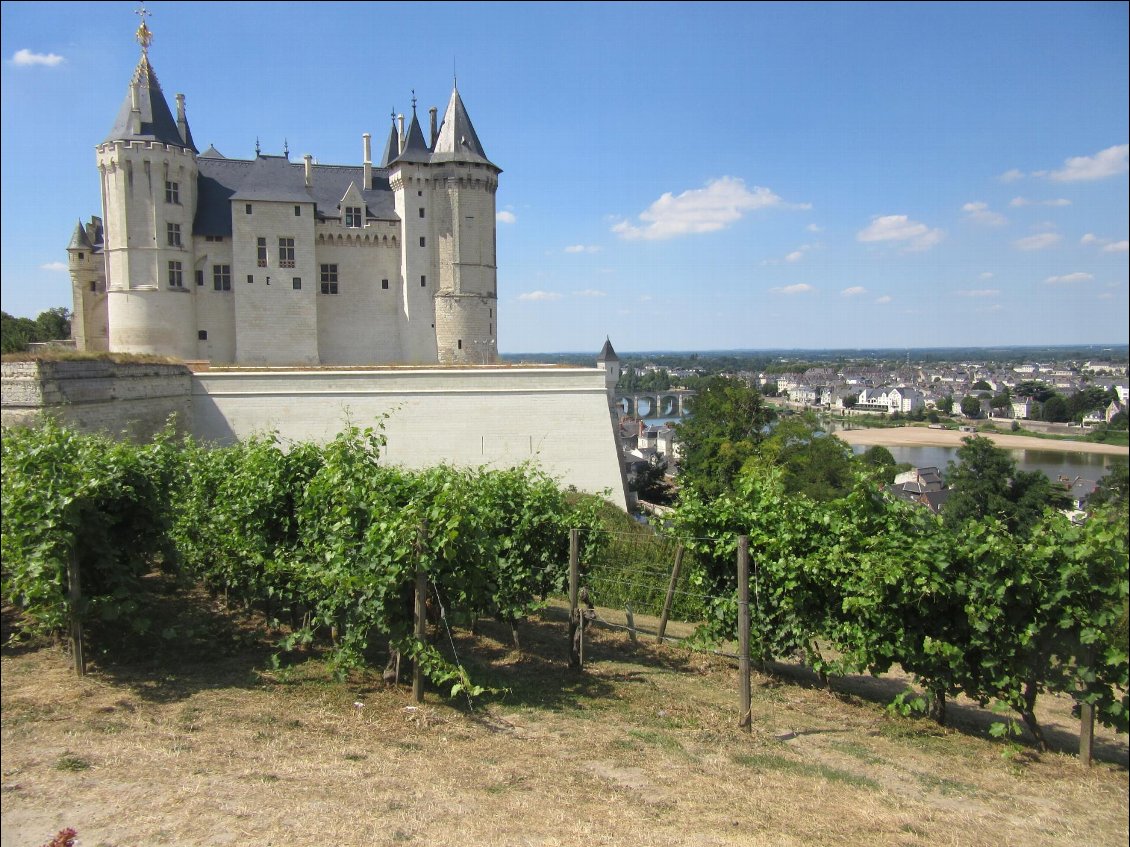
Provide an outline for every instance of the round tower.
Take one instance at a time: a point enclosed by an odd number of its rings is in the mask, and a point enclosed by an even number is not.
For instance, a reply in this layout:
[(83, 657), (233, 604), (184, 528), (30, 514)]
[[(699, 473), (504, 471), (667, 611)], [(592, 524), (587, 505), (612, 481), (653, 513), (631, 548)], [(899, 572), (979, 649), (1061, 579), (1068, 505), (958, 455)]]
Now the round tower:
[(485, 364), (497, 361), (497, 277), (495, 199), (500, 169), (487, 158), (467, 113), (457, 88), (454, 88), (434, 143), (431, 159), (432, 167), (434, 215), (433, 232), (436, 242), (439, 279), (435, 298), (435, 334), (439, 362), (452, 364)]
[(143, 50), (113, 128), (97, 150), (103, 200), (108, 346), (113, 351), (168, 355), (185, 359), (196, 358), (197, 341), (194, 295), (195, 288), (192, 228), (196, 205), (197, 168), (196, 151), (185, 116), (183, 95), (177, 95), (177, 118), (173, 118), (147, 54), (152, 35), (143, 19), (136, 36)]
[(103, 230), (101, 218), (93, 217), (88, 225), (78, 222), (67, 249), (68, 257), (68, 269), (71, 277), (73, 310), (71, 322), (71, 336), (77, 350), (92, 351), (108, 351), (105, 270), (102, 252)]

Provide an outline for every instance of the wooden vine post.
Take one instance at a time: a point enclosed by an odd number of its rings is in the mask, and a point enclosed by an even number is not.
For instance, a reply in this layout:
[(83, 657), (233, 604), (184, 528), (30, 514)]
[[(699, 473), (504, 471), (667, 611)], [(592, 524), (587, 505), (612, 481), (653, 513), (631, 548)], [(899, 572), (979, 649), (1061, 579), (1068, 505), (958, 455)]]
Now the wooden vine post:
[[(1088, 702), (1080, 702), (1080, 711), (1079, 759), (1084, 767), (1090, 767), (1092, 763), (1094, 743), (1094, 724), (1095, 720), (1093, 704)], [(1088, 648), (1084, 660), (1089, 667), (1093, 660), (1093, 652)]]
[[(417, 555), (416, 562), (414, 617), (414, 632), (416, 640), (422, 645), (426, 636), (426, 613), (427, 577), (423, 564), (423, 551), (427, 528), (427, 523), (425, 519), (419, 530), (416, 548)], [(415, 702), (422, 703), (424, 698), (423, 693), (423, 671), (421, 662), (418, 658), (414, 663), (413, 674), (413, 697)]]
[(68, 604), (70, 631), (70, 643), (74, 672), (79, 676), (85, 676), (84, 639), (80, 608), (81, 602), (81, 593), (80, 576), (77, 552), (72, 549), (67, 565), (68, 585)]
[(581, 668), (581, 663), (579, 638), (580, 612), (578, 604), (579, 590), (579, 529), (570, 529), (569, 574), (569, 601), (570, 605), (569, 628), (569, 668)]
[(657, 643), (663, 643), (666, 628), (670, 612), (673, 605), (674, 596), (683, 560), (685, 549), (681, 542), (677, 547), (674, 562), (657, 632)]
[(751, 708), (750, 630), (749, 585), (749, 537), (743, 534), (738, 540), (737, 568), (738, 596), (739, 674), (740, 713), (739, 726), (748, 733), (752, 733)]

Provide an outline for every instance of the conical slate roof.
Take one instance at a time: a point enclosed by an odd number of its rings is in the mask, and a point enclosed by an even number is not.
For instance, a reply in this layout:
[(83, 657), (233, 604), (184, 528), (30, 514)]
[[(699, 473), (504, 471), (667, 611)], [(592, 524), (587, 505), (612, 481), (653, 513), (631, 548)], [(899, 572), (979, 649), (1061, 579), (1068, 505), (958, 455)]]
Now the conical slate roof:
[[(187, 142), (181, 137), (176, 120), (170, 110), (154, 71), (144, 52), (135, 70), (128, 92), (112, 128), (105, 141), (152, 141), (179, 147), (197, 152), (192, 140), (190, 131), (186, 132)], [(138, 106), (140, 114), (140, 132), (135, 133), (132, 119), (133, 103), (132, 89), (136, 86), (138, 91)]]
[(383, 155), (379, 163), (379, 167), (386, 168), (395, 160), (399, 153), (399, 137), (394, 119), (386, 144)]
[(414, 109), (412, 118), (403, 149), (393, 162), (419, 163), (426, 164), (431, 160), (431, 153), (425, 140)]
[(597, 359), (598, 362), (619, 361), (619, 358), (612, 346), (609, 339), (606, 336), (606, 340), (600, 353)]
[(86, 230), (81, 220), (77, 224), (67, 249), (68, 251), (75, 250), (92, 250), (93, 246), (88, 238)]
[(433, 162), (461, 162), (487, 164), (500, 171), (487, 157), (472, 124), (457, 88), (454, 88), (439, 131), (432, 157)]

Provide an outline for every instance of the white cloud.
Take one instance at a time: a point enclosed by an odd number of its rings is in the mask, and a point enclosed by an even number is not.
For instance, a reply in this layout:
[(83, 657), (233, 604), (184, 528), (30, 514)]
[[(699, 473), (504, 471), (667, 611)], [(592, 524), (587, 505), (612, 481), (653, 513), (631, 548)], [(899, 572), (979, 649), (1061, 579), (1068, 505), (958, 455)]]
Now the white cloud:
[(58, 261), (54, 261), (40, 265), (40, 269), (51, 271), (68, 271), (68, 264)]
[(998, 178), (1001, 182), (1007, 183), (1016, 181), (1024, 177), (1023, 172), (1017, 169), (1012, 169), (1000, 175)]
[(1012, 242), (1014, 247), (1021, 250), (1030, 251), (1043, 249), (1051, 246), (1059, 242), (1061, 238), (1060, 234), (1048, 232), (1016, 240)]
[(983, 272), (979, 275), (980, 279), (987, 280), (993, 278), (994, 274), (991, 272)]
[(993, 313), (1002, 311), (1004, 309), (1003, 305), (999, 304), (993, 304), (975, 310), (979, 313)]
[(1130, 249), (1130, 241), (1126, 240), (1123, 240), (1107, 244), (1102, 248), (1104, 252), (1128, 252)]
[(523, 293), (518, 296), (518, 299), (522, 301), (553, 301), (562, 299), (562, 295), (558, 293), (539, 290)]
[(941, 241), (945, 233), (939, 229), (931, 229), (924, 224), (910, 220), (906, 215), (873, 216), (871, 223), (857, 234), (857, 240), (864, 242), (891, 241), (909, 241), (907, 249), (911, 251), (925, 250)]
[(612, 227), (612, 231), (626, 240), (658, 240), (717, 231), (728, 227), (750, 211), (775, 207), (801, 209), (810, 208), (809, 204), (788, 204), (767, 188), (756, 186), (750, 191), (740, 178), (726, 176), (709, 182), (704, 188), (688, 190), (677, 196), (669, 192), (664, 194), (639, 215), (642, 226), (621, 220)]
[(999, 289), (972, 289), (970, 290), (961, 290), (957, 291), (958, 296), (969, 297), (973, 298), (998, 296), (1001, 293)]
[(1130, 143), (1110, 147), (1091, 156), (1072, 157), (1065, 160), (1063, 169), (1051, 172), (1049, 176), (1052, 180), (1064, 182), (1089, 181), (1102, 179), (1127, 172), (1130, 167)]
[(1084, 245), (1087, 245), (1095, 243), (1099, 243), (1101, 241), (1092, 233), (1087, 233), (1081, 238), (1080, 243)]
[(786, 255), (784, 260), (790, 263), (794, 263), (801, 260), (804, 255), (804, 250), (796, 250)]
[(867, 289), (862, 286), (851, 286), (853, 287), (846, 288), (841, 291), (841, 295), (847, 297), (858, 296), (866, 293)]
[(575, 296), (581, 297), (592, 298), (604, 297), (607, 296), (606, 292), (595, 289), (586, 289), (574, 292)]
[(573, 254), (582, 253), (592, 253), (599, 252), (601, 248), (599, 246), (593, 245), (575, 244), (577, 245), (570, 245), (564, 248), (564, 252)]
[(515, 224), (517, 219), (513, 212), (507, 210), (503, 210), (496, 213), (496, 222), (507, 224)]
[(1051, 276), (1045, 279), (1045, 283), (1050, 284), (1067, 284), (1090, 281), (1094, 279), (1092, 274), (1081, 272), (1068, 274), (1059, 276)]
[(814, 233), (819, 233), (823, 231), (823, 227), (819, 226), (815, 224), (810, 224), (805, 227), (807, 232)]
[(1034, 200), (1019, 196), (1011, 200), (1009, 205), (1013, 207), (1038, 206), (1063, 207), (1071, 205), (1071, 201), (1067, 199), (1061, 198), (1045, 200)]
[(770, 289), (772, 292), (781, 294), (790, 295), (809, 292), (814, 290), (812, 286), (808, 284), (800, 283), (782, 287), (778, 287)]
[(889, 295), (882, 295), (875, 300), (875, 304), (885, 304), (889, 303), (893, 301), (893, 297)]
[(966, 203), (962, 207), (962, 211), (966, 213), (967, 219), (979, 224), (987, 226), (999, 226), (1007, 223), (1007, 219), (999, 213), (990, 210), (987, 203), (978, 201)]
[(11, 63), (16, 66), (23, 67), (41, 66), (54, 67), (66, 61), (63, 56), (51, 53), (45, 54), (39, 53), (35, 53), (27, 49), (20, 49), (12, 56)]

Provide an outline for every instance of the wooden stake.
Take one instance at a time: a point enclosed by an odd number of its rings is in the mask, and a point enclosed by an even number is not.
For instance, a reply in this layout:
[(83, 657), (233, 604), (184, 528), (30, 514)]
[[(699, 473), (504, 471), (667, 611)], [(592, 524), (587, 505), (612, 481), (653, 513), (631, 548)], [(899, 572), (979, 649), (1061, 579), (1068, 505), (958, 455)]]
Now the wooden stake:
[[(416, 640), (421, 644), (425, 641), (426, 633), (426, 605), (427, 579), (422, 560), (424, 541), (428, 523), (424, 520), (419, 531), (417, 546), (417, 561), (415, 585), (414, 632)], [(420, 660), (414, 661), (413, 676), (413, 697), (416, 703), (423, 703), (423, 673)]]
[(77, 551), (72, 550), (67, 566), (68, 582), (68, 609), (70, 621), (70, 642), (74, 672), (79, 676), (85, 676), (84, 637), (80, 611), (81, 599), (80, 570), (78, 562)]
[(673, 601), (674, 595), (682, 564), (685, 548), (681, 542), (677, 548), (668, 588), (658, 628), (657, 643), (663, 643), (666, 628)]
[(1081, 763), (1086, 767), (1092, 766), (1094, 739), (1094, 705), (1089, 703), (1082, 703), (1080, 707), (1080, 730), (1079, 755)]
[(581, 646), (578, 629), (580, 622), (580, 617), (578, 605), (579, 581), (579, 529), (570, 529), (569, 575), (569, 597), (570, 607), (569, 630), (569, 666), (573, 668), (581, 668)]
[(737, 562), (738, 598), (739, 667), (739, 681), (740, 709), (739, 726), (748, 733), (752, 732), (751, 719), (750, 629), (749, 588), (749, 536), (739, 536)]
[(637, 632), (635, 627), (633, 611), (630, 604), (626, 606), (626, 618), (630, 640), (634, 644), (638, 643), (637, 636)]

